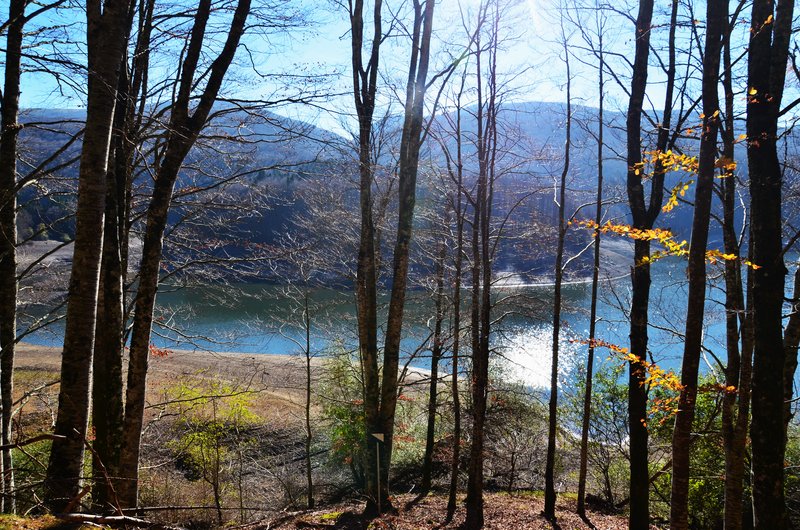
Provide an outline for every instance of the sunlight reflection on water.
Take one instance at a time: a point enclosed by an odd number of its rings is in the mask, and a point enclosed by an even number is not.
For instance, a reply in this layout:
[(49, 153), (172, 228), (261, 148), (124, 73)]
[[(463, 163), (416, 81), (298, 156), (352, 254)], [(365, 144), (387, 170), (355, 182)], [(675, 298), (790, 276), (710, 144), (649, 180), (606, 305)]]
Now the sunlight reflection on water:
[[(517, 327), (497, 339), (496, 349), (499, 355), (503, 360), (501, 364), (504, 376), (509, 379), (522, 384), (536, 388), (549, 388), (552, 366), (552, 329), (542, 326), (533, 327)], [(569, 336), (562, 332), (559, 351), (559, 386), (565, 385), (574, 369), (577, 357), (577, 346), (569, 341)]]

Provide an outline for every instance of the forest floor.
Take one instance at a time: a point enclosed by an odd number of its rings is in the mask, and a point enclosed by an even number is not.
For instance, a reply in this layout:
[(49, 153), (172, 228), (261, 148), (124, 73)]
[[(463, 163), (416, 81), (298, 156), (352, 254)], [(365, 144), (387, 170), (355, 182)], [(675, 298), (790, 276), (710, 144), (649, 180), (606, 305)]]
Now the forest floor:
[[(259, 414), (273, 422), (297, 422), (301, 418), (305, 379), (305, 359), (299, 356), (258, 355), (175, 350), (167, 352), (165, 356), (152, 355), (148, 380), (148, 407), (155, 407), (168, 396), (167, 390), (179, 382), (194, 380), (227, 381), (240, 387), (257, 390), (256, 404)], [(273, 512), (263, 521), (234, 527), (248, 530), (303, 529), (386, 529), (407, 530), (459, 528), (465, 518), (464, 505), (460, 504), (452, 522), (444, 523), (447, 499), (440, 493), (419, 499), (413, 494), (403, 494), (393, 498), (397, 513), (374, 520), (362, 518), (363, 504), (357, 501), (329, 504), (312, 511)], [(581, 520), (575, 513), (575, 495), (566, 494), (559, 497), (557, 508), (557, 524), (552, 524), (542, 517), (543, 500), (540, 494), (520, 492), (515, 494), (487, 492), (485, 498), (486, 530), (549, 529), (608, 529), (627, 528), (627, 519), (623, 516), (590, 511), (588, 521)], [(21, 399), (26, 391), (48, 385), (47, 389), (20, 407), (20, 438), (25, 439), (45, 430), (54, 418), (60, 366), (60, 348), (20, 344), (15, 368), (16, 392)], [(0, 520), (0, 530), (15, 528), (42, 529), (59, 528), (57, 520)], [(312, 359), (312, 369), (317, 375), (322, 367), (322, 359)], [(171, 494), (181, 497), (181, 493), (176, 491)]]
[[(445, 495), (431, 495), (421, 499), (413, 494), (404, 494), (393, 498), (398, 513), (371, 520), (362, 517), (363, 503), (351, 503), (329, 506), (321, 510), (288, 513), (283, 516), (243, 526), (243, 530), (335, 529), (340, 530), (365, 530), (369, 529), (414, 530), (428, 529), (455, 530), (462, 527), (466, 514), (463, 502), (459, 507), (452, 521), (445, 523), (447, 499)], [(619, 515), (610, 515), (589, 511), (586, 521), (575, 514), (575, 500), (568, 498), (560, 498), (556, 506), (557, 522), (551, 523), (541, 515), (545, 503), (541, 495), (521, 493), (484, 493), (484, 530), (526, 530), (553, 529), (574, 530), (589, 529), (606, 530), (627, 529), (628, 519)]]
[[(441, 495), (431, 495), (422, 499), (409, 493), (393, 498), (398, 507), (396, 514), (369, 519), (362, 516), (363, 504), (353, 502), (329, 506), (324, 509), (288, 513), (248, 524), (228, 527), (240, 530), (291, 530), (298, 529), (335, 530), (454, 530), (462, 528), (465, 516), (465, 510), (462, 504), (451, 522), (445, 522), (447, 498)], [(608, 530), (627, 529), (628, 523), (625, 517), (588, 511), (587, 519), (582, 519), (574, 513), (575, 503), (569, 499), (559, 500), (556, 507), (557, 521), (553, 524), (542, 516), (543, 501), (541, 496), (526, 494), (485, 493), (485, 530), (581, 530), (585, 529)], [(0, 521), (0, 530), (89, 530), (89, 526), (70, 525), (50, 516), (34, 518), (24, 518), (1, 516)], [(93, 524), (91, 528), (109, 528)]]

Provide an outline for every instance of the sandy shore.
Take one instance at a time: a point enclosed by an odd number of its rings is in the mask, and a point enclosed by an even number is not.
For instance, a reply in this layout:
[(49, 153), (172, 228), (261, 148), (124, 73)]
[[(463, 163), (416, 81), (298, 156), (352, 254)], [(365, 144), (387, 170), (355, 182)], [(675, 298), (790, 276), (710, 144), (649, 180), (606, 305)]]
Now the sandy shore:
[[(256, 355), (240, 353), (220, 353), (200, 351), (170, 350), (165, 357), (151, 355), (148, 376), (147, 401), (148, 410), (156, 408), (168, 398), (181, 385), (199, 385), (214, 382), (224, 383), (231, 389), (252, 391), (257, 397), (258, 407), (265, 417), (289, 419), (297, 417), (301, 410), (305, 395), (305, 360), (302, 356), (279, 355)], [(60, 375), (61, 357), (61, 348), (22, 343), (18, 346), (15, 367), (15, 392), (19, 398), (26, 392), (58, 380)], [(30, 406), (37, 410), (55, 406), (58, 384), (47, 387), (48, 398), (33, 402)], [(322, 360), (312, 358), (313, 376), (315, 382), (321, 373)]]
[[(147, 396), (149, 406), (154, 407), (164, 400), (165, 395), (178, 385), (192, 382), (223, 382), (232, 388), (251, 390), (257, 394), (264, 410), (271, 408), (276, 415), (295, 414), (303, 405), (305, 398), (306, 372), (306, 358), (300, 355), (260, 354), (179, 350), (167, 350), (167, 356), (150, 355)], [(20, 395), (34, 387), (58, 380), (61, 366), (61, 348), (22, 343), (18, 345), (15, 367), (16, 392)], [(312, 374), (312, 388), (316, 387), (323, 373), (324, 357), (311, 358)], [(406, 376), (407, 383), (419, 383), (429, 377), (429, 371), (410, 367)], [(58, 386), (53, 386), (50, 393), (55, 393)]]

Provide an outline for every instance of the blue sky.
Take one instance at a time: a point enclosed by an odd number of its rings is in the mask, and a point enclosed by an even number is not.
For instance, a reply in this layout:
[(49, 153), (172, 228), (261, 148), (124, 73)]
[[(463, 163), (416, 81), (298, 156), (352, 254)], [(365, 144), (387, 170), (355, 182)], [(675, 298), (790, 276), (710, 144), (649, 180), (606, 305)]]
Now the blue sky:
[[(352, 128), (352, 102), (349, 67), (350, 45), (346, 10), (332, 0), (322, 1), (300, 0), (292, 4), (309, 18), (309, 24), (305, 28), (266, 35), (253, 33), (246, 37), (247, 51), (240, 50), (228, 82), (228, 94), (246, 98), (279, 97), (287, 91), (282, 73), (309, 76), (328, 74), (323, 86), (345, 95), (319, 101), (315, 107), (294, 106), (281, 108), (278, 112), (339, 132)], [(563, 101), (566, 76), (562, 56), (559, 0), (519, 0), (507, 20), (506, 32), (516, 37), (504, 47), (500, 67), (503, 72), (514, 72), (512, 100)], [(83, 104), (82, 82), (60, 89), (52, 75), (29, 73), (24, 76), (21, 103), (23, 107), (79, 108)], [(446, 63), (445, 49), (457, 50), (466, 39), (460, 13), (474, 13), (479, 0), (442, 0), (437, 7), (434, 68)], [(382, 104), (398, 100), (404, 86), (408, 57), (407, 38), (397, 37), (386, 42), (382, 59)], [(596, 71), (592, 65), (580, 64), (579, 58), (594, 63), (589, 54), (578, 48), (584, 44), (578, 32), (567, 24), (565, 33), (572, 44), (573, 97), (576, 103), (593, 106), (598, 102)], [(610, 58), (623, 81), (627, 81), (625, 58), (633, 53), (633, 25), (622, 16), (611, 14), (603, 32), (606, 48), (620, 52), (618, 58)], [(74, 6), (70, 9), (55, 11), (36, 21), (34, 25), (49, 26), (65, 21), (69, 23), (74, 44), (60, 46), (60, 51), (76, 62), (85, 63), (84, 50), (80, 43), (83, 27), (83, 12)], [(159, 49), (160, 56), (154, 62), (154, 78), (168, 74), (176, 65), (177, 49)], [(660, 108), (663, 103), (663, 89), (658, 69), (651, 68), (649, 92), (653, 107)], [(609, 109), (622, 109), (628, 104), (623, 90), (609, 78), (607, 88)], [(665, 34), (665, 13), (656, 13), (655, 42)], [(616, 8), (635, 15), (634, 3), (623, 0)], [(259, 80), (251, 74), (252, 64), (261, 72), (275, 76)], [(400, 10), (405, 3), (387, 1), (389, 10)], [(697, 5), (695, 15), (698, 19), (704, 16), (704, 5)], [(688, 30), (684, 30), (682, 44), (692, 45)]]

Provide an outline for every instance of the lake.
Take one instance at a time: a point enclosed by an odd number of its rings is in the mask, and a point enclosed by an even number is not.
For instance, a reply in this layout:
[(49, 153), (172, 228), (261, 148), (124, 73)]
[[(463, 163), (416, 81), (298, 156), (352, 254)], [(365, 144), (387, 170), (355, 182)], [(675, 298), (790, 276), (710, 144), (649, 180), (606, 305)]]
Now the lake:
[[(304, 339), (301, 303), (286, 294), (286, 287), (263, 284), (243, 284), (220, 287), (173, 289), (165, 287), (158, 299), (159, 316), (152, 340), (157, 347), (265, 354), (301, 353)], [(552, 341), (552, 286), (519, 286), (497, 289), (495, 316), (505, 315), (493, 332), (492, 345), (508, 366), (507, 373), (534, 387), (549, 387)], [(678, 371), (683, 348), (680, 336), (684, 332), (687, 290), (685, 274), (686, 261), (676, 258), (665, 258), (652, 265), (650, 350), (653, 358), (661, 367)], [(311, 292), (312, 320), (312, 349), (319, 356), (336, 349), (353, 349), (355, 345), (355, 306), (352, 294), (331, 289), (316, 289)], [(578, 342), (588, 338), (590, 293), (590, 283), (571, 283), (564, 287), (564, 326), (561, 336), (561, 372), (565, 379), (579, 365), (584, 365), (587, 346)], [(626, 317), (630, 296), (630, 278), (624, 277), (601, 282), (597, 338), (621, 346), (628, 346), (629, 325)], [(420, 290), (411, 292), (408, 299), (402, 348), (407, 359), (414, 355), (411, 365), (422, 369), (429, 368), (427, 344), (434, 311), (431, 293)], [(704, 370), (708, 371), (715, 362), (712, 353), (725, 362), (724, 296), (720, 265), (709, 265), (710, 281), (704, 341)], [(57, 327), (26, 338), (28, 342), (59, 346), (63, 329)], [(596, 350), (597, 362), (618, 362), (607, 349)], [(380, 296), (382, 306), (388, 305), (388, 294)]]

